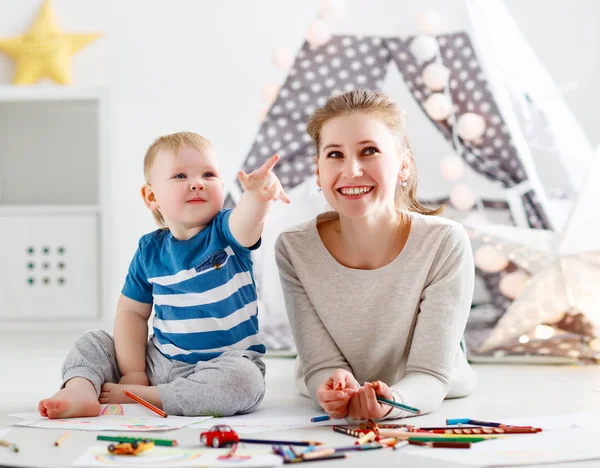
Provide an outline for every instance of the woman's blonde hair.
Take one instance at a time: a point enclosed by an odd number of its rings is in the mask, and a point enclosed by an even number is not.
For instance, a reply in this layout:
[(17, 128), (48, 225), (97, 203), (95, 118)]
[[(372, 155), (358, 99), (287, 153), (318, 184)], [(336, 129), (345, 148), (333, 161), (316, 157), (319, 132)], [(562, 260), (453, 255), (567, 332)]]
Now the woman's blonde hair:
[(428, 215), (437, 215), (443, 211), (443, 206), (433, 209), (420, 204), (416, 197), (417, 188), (416, 167), (411, 147), (407, 137), (404, 133), (404, 129), (408, 114), (397, 105), (392, 98), (382, 92), (370, 90), (354, 90), (329, 98), (324, 106), (314, 111), (308, 121), (307, 132), (315, 143), (318, 155), (320, 149), (322, 128), (329, 121), (337, 117), (354, 113), (363, 113), (373, 115), (381, 119), (393, 134), (397, 136), (406, 153), (410, 175), (404, 188), (399, 181), (396, 187), (395, 204), (397, 210), (404, 208), (410, 211)]
[[(144, 176), (146, 184), (151, 185), (150, 180), (150, 173), (157, 155), (161, 151), (170, 151), (176, 156), (181, 149), (190, 147), (196, 149), (201, 152), (212, 150), (212, 145), (209, 140), (196, 133), (190, 132), (180, 132), (159, 137), (151, 144), (146, 153), (144, 160)], [(163, 216), (158, 209), (152, 211), (154, 219), (160, 228), (168, 228)]]

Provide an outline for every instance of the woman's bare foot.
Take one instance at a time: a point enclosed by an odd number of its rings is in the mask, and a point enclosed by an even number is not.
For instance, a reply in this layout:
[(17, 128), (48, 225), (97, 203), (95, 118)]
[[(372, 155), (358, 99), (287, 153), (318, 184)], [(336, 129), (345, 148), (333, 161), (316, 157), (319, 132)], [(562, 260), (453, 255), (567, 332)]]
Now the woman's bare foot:
[(94, 386), (89, 380), (81, 377), (75, 377), (67, 382), (64, 388), (58, 391), (53, 397), (39, 401), (38, 408), (40, 415), (52, 419), (98, 416), (101, 410), (101, 406), (98, 400)]

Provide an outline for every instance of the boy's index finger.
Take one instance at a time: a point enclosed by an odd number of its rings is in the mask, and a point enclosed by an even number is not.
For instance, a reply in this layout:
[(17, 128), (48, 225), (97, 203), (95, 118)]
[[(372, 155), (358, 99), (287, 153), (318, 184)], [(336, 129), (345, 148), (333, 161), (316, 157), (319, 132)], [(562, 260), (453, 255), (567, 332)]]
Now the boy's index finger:
[(274, 154), (273, 156), (263, 163), (263, 165), (259, 168), (257, 172), (263, 175), (266, 175), (276, 164), (280, 158), (279, 154)]

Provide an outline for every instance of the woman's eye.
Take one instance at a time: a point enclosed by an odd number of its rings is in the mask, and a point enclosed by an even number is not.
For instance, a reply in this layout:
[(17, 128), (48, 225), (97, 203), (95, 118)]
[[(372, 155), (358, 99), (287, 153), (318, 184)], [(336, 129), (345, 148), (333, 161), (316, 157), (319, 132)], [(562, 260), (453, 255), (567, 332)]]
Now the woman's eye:
[(379, 152), (377, 148), (373, 147), (367, 147), (363, 150), (363, 154), (368, 155), (378, 154)]
[(339, 158), (343, 157), (343, 154), (341, 152), (337, 151), (333, 151), (329, 153), (328, 153), (327, 157), (330, 158)]
[(179, 179), (185, 179), (186, 177), (186, 175), (181, 173), (180, 174), (176, 174), (174, 177), (174, 178)]

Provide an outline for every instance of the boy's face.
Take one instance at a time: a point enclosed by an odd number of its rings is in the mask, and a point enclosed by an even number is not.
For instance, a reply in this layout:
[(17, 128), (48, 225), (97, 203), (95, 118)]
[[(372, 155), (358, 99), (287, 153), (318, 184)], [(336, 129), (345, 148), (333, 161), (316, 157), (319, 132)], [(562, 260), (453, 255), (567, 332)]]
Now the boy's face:
[(174, 231), (186, 230), (199, 227), (204, 228), (216, 215), (223, 208), (224, 198), (224, 185), (219, 173), (217, 157), (213, 149), (209, 149), (202, 152), (192, 147), (187, 147), (180, 150), (177, 155), (168, 150), (159, 152), (156, 157), (150, 173), (150, 185), (155, 201), (146, 201), (147, 206), (152, 209), (158, 208), (169, 228)]

